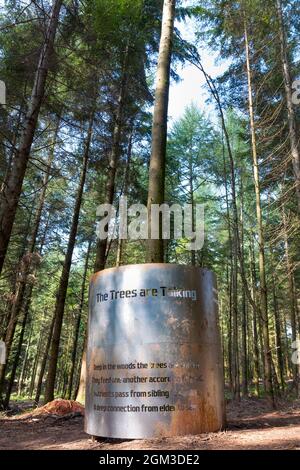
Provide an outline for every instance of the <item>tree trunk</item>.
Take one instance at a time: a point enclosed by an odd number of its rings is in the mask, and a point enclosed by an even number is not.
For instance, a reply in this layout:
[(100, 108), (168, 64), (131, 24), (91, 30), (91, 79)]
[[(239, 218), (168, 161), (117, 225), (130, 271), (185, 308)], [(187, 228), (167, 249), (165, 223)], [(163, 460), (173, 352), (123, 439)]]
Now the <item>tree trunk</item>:
[[(259, 381), (260, 377), (259, 356), (260, 356), (259, 349), (259, 340), (257, 316), (257, 309), (252, 306), (253, 320), (253, 352), (254, 374), (254, 379), (256, 394), (258, 397), (260, 394)], [(253, 241), (251, 239), (250, 244), (250, 255), (251, 277), (251, 283), (252, 295), (255, 300), (256, 294), (256, 282), (257, 284), (256, 275), (255, 261)]]
[[(245, 291), (242, 289), (241, 324), (241, 365), (242, 387), (242, 394), (245, 398), (248, 394), (248, 366), (247, 343), (247, 307)], [(241, 167), (240, 172), (240, 220), (241, 244), (243, 264), (245, 259), (244, 248), (244, 198), (243, 196), (244, 192), (243, 171)]]
[[(218, 92), (211, 77), (206, 73), (198, 57), (195, 65), (201, 70), (205, 77), (207, 83), (212, 94), (216, 101), (220, 114), (224, 134), (226, 141), (230, 164), (231, 184), (233, 215), (234, 230), (237, 241), (238, 258), (240, 262), (240, 272), (246, 295), (251, 306), (258, 312), (260, 320), (262, 320), (262, 314), (250, 292), (242, 258), (240, 238), (239, 236), (238, 221), (238, 215), (236, 201), (235, 174), (235, 165), (231, 148), (230, 141), (226, 126), (223, 110)], [(266, 340), (266, 345), (264, 345), (264, 362), (267, 363), (267, 372), (263, 375), (267, 377), (265, 382), (268, 389), (268, 395), (272, 405), (275, 409), (275, 403), (272, 382), (272, 363), (271, 352), (269, 346), (269, 339), (267, 317), (263, 323), (263, 333)]]
[(298, 211), (300, 214), (300, 156), (298, 144), (299, 144), (299, 140), (297, 137), (297, 126), (295, 113), (292, 98), (292, 81), (290, 73), (290, 65), (288, 60), (286, 34), (282, 9), (282, 4), (281, 0), (276, 0), (278, 20), (279, 24), (279, 34), (281, 54), (281, 60), (284, 82), (288, 117), (289, 135), (293, 168), (295, 180), (295, 185), (298, 207)]
[(53, 317), (51, 321), (49, 332), (47, 337), (47, 341), (42, 361), (40, 369), (39, 374), (36, 390), (35, 398), (34, 400), (36, 405), (40, 404), (39, 403), (42, 387), (43, 378), (45, 371), (46, 366), (51, 342), (53, 331), (55, 319), (55, 318), (54, 314)]
[(37, 375), (40, 356), (42, 349), (43, 342), (45, 337), (45, 330), (41, 327), (44, 323), (45, 319), (45, 313), (47, 310), (46, 308), (43, 312), (43, 313), (39, 338), (36, 350), (34, 356), (34, 363), (32, 369), (30, 382), (29, 391), (29, 397), (32, 398), (36, 383), (36, 375)]
[(50, 18), (45, 37), (45, 41), (41, 50), (34, 83), (28, 111), (25, 119), (24, 130), (21, 138), (19, 147), (16, 152), (12, 167), (5, 186), (0, 196), (0, 274), (1, 274), (10, 238), (20, 196), (34, 136), (37, 125), (39, 113), (42, 102), (44, 96), (46, 80), (49, 66), (49, 60), (53, 50), (54, 43), (62, 0), (55, 0), (52, 7)]
[[(21, 125), (22, 115), (25, 111), (25, 104), (23, 99), (18, 114), (16, 126), (14, 131), (13, 138), (11, 143), (12, 147), (10, 151), (4, 176), (1, 186), (0, 193), (1, 195), (5, 189), (5, 187), (7, 184), (11, 169), (15, 150), (16, 147), (19, 134)], [(27, 81), (26, 80), (24, 87), (24, 98), (26, 94)]]
[(55, 318), (51, 347), (48, 373), (47, 377), (45, 393), (45, 403), (54, 400), (54, 391), (60, 340), (64, 311), (67, 291), (73, 253), (76, 240), (77, 231), (82, 198), (86, 176), (93, 125), (94, 116), (94, 112), (93, 112), (90, 119), (85, 146), (79, 185), (77, 192), (73, 216), (68, 243), (58, 290), (54, 314)]
[(233, 297), (232, 293), (233, 289), (232, 282), (233, 260), (233, 247), (231, 229), (230, 210), (229, 201), (228, 180), (225, 154), (223, 128), (222, 130), (222, 153), (223, 161), (224, 183), (225, 190), (226, 210), (226, 219), (228, 232), (229, 248), (229, 261), (226, 268), (227, 280), (228, 306), (229, 313), (228, 317), (228, 368), (229, 386), (232, 393), (233, 393), (233, 388), (232, 355), (232, 327)]
[[(193, 166), (192, 157), (193, 156), (189, 155), (189, 194), (190, 192), (189, 202), (191, 205), (191, 213), (192, 211), (191, 218), (191, 225), (193, 233), (195, 232), (195, 219), (194, 208), (195, 204), (194, 199), (194, 189), (193, 180), (194, 176), (193, 171)], [(196, 265), (196, 254), (195, 250), (191, 250), (191, 265), (194, 266)]]
[(18, 341), (16, 353), (13, 362), (12, 368), (9, 379), (5, 397), (3, 404), (3, 405), (5, 409), (9, 406), (10, 397), (13, 387), (15, 379), (15, 376), (17, 369), (21, 352), (24, 336), (27, 321), (29, 310), (27, 309), (24, 313), (22, 322), (20, 335)]
[(75, 328), (73, 345), (72, 347), (71, 368), (69, 376), (68, 386), (66, 395), (68, 399), (71, 399), (74, 373), (75, 369), (77, 348), (81, 321), (82, 312), (83, 310), (85, 293), (88, 268), (90, 254), (91, 248), (91, 239), (88, 245), (86, 256), (84, 269), (81, 288), (80, 299), (78, 311)]
[[(125, 174), (124, 179), (124, 185), (122, 195), (126, 197), (127, 197), (128, 191), (129, 176), (131, 157), (132, 151), (133, 129), (132, 127), (129, 137), (127, 152), (127, 158)], [(117, 252), (116, 261), (116, 265), (117, 267), (121, 265), (122, 263), (123, 248), (124, 240), (119, 235), (118, 240)]]
[(86, 331), (85, 338), (83, 348), (81, 364), (79, 385), (76, 397), (76, 401), (80, 403), (84, 404), (85, 400), (85, 394), (86, 374), (86, 360), (87, 340), (87, 333)]
[(281, 335), (281, 331), (280, 312), (278, 306), (276, 288), (276, 283), (275, 278), (273, 273), (272, 279), (273, 299), (275, 322), (276, 345), (277, 357), (279, 377), (280, 379), (281, 390), (284, 391), (285, 387), (284, 374), (284, 368), (283, 355)]
[[(128, 45), (125, 52), (124, 62), (122, 69), (122, 74), (117, 106), (115, 122), (114, 126), (112, 146), (109, 157), (109, 165), (106, 184), (105, 195), (105, 203), (112, 205), (113, 203), (115, 191), (115, 184), (117, 165), (119, 159), (123, 114), (124, 102), (126, 94), (126, 90), (128, 79), (128, 70), (129, 50)], [(108, 241), (106, 237), (102, 239), (98, 239), (97, 244), (95, 266), (95, 272), (103, 270), (105, 266), (107, 253), (107, 247)], [(108, 223), (105, 229), (108, 230)]]
[(233, 238), (233, 258), (232, 281), (232, 350), (231, 354), (232, 358), (232, 368), (233, 390), (233, 399), (238, 400), (240, 399), (240, 388), (239, 365), (239, 349), (238, 326), (238, 269), (237, 246), (237, 242), (236, 233), (234, 233)]
[(164, 202), (165, 184), (165, 167), (166, 149), (168, 108), (169, 94), (170, 70), (175, 13), (175, 6), (176, 0), (164, 0), (162, 23), (157, 70), (157, 77), (152, 132), (152, 144), (149, 173), (148, 200), (148, 225), (149, 235), (147, 251), (148, 262), (155, 263), (160, 263), (164, 261), (164, 241), (162, 238), (162, 225), (160, 219), (159, 228), (159, 238), (151, 240), (151, 204), (161, 204)]
[(31, 344), (31, 340), (33, 331), (33, 322), (31, 322), (31, 326), (28, 340), (25, 352), (24, 358), (20, 375), (18, 383), (18, 389), (17, 393), (19, 397), (20, 396), (22, 392), (24, 381), (26, 374), (26, 370), (28, 361), (28, 357)]
[[(287, 229), (287, 224), (285, 208), (284, 206), (282, 211), (283, 229), (284, 239), (285, 253), (285, 257), (287, 273), (288, 284), (289, 296), (288, 294), (289, 302), (289, 306), (290, 316), (292, 335), (292, 340), (293, 342), (297, 340), (297, 324), (296, 305), (296, 301), (294, 293), (294, 281), (289, 251), (289, 245)], [(294, 385), (298, 399), (300, 396), (300, 383), (299, 379), (300, 371), (300, 364), (293, 364), (293, 379)]]
[(262, 330), (264, 343), (264, 356), (265, 384), (266, 392), (273, 404), (274, 404), (273, 388), (272, 383), (272, 359), (269, 341), (269, 331), (268, 312), (267, 291), (265, 265), (265, 255), (263, 226), (260, 193), (260, 184), (258, 162), (255, 124), (254, 119), (252, 83), (249, 48), (247, 27), (245, 20), (244, 27), (244, 34), (246, 58), (246, 62), (248, 86), (248, 101), (250, 124), (251, 140), (253, 163), (253, 172), (255, 189), (256, 203), (256, 211), (259, 249), (259, 268), (260, 290), (260, 310), (262, 326)]

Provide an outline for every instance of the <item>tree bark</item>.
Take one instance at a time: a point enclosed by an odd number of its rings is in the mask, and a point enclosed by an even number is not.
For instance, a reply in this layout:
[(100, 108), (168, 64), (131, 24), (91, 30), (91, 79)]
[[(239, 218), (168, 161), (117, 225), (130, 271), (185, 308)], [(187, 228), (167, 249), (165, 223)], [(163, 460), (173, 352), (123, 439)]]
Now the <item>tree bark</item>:
[(280, 312), (278, 306), (276, 288), (276, 284), (274, 275), (273, 273), (272, 279), (273, 301), (274, 308), (275, 324), (276, 343), (277, 359), (279, 376), (280, 380), (281, 389), (283, 392), (285, 388), (284, 373), (284, 369), (283, 352), (281, 336), (281, 331)]
[[(127, 197), (128, 191), (129, 175), (131, 158), (132, 150), (133, 130), (133, 126), (132, 128), (129, 136), (127, 152), (126, 170), (125, 168), (124, 185), (122, 195), (126, 197)], [(118, 237), (117, 255), (116, 258), (116, 267), (119, 267), (122, 263), (124, 240), (120, 237)]]
[(260, 310), (264, 343), (264, 356), (265, 384), (266, 392), (273, 404), (274, 402), (272, 379), (272, 359), (269, 341), (269, 328), (268, 313), (267, 290), (265, 267), (265, 247), (260, 194), (260, 183), (258, 161), (255, 123), (254, 118), (252, 82), (248, 36), (246, 21), (244, 23), (244, 35), (246, 58), (246, 62), (248, 86), (248, 105), (250, 122), (251, 142), (253, 162), (253, 173), (255, 190), (256, 204), (256, 211), (258, 238), (259, 250), (259, 268), (260, 290)]
[[(25, 104), (23, 99), (18, 114), (17, 121), (12, 141), (12, 147), (10, 151), (3, 180), (1, 185), (0, 194), (2, 194), (7, 184), (11, 169), (15, 150), (20, 130), (22, 118), (22, 115), (25, 111)], [(27, 81), (26, 80), (24, 87), (24, 98), (26, 94)]]
[(151, 204), (163, 204), (165, 195), (165, 166), (166, 152), (167, 124), (169, 93), (170, 71), (175, 12), (175, 6), (176, 0), (164, 0), (162, 23), (157, 70), (157, 77), (152, 132), (152, 144), (149, 173), (148, 200), (147, 204), (148, 210), (148, 230), (149, 230), (147, 250), (147, 256), (148, 262), (155, 263), (160, 263), (164, 261), (164, 241), (162, 238), (162, 225), (160, 219), (159, 235), (159, 239), (151, 239)]
[(85, 295), (87, 274), (88, 270), (89, 259), (91, 250), (91, 246), (92, 244), (90, 239), (88, 246), (85, 262), (83, 275), (81, 288), (80, 299), (77, 317), (75, 327), (74, 337), (72, 349), (71, 368), (68, 383), (67, 393), (66, 394), (68, 399), (71, 399), (73, 383), (74, 373), (76, 361), (76, 357), (79, 335), (80, 327)]
[(223, 162), (224, 184), (225, 189), (226, 211), (226, 219), (228, 232), (229, 248), (229, 261), (226, 270), (227, 284), (228, 306), (229, 313), (228, 318), (228, 364), (229, 388), (233, 394), (233, 388), (232, 355), (232, 331), (233, 295), (232, 296), (233, 289), (232, 282), (233, 260), (233, 246), (231, 230), (230, 210), (229, 201), (228, 179), (225, 154), (224, 141), (223, 128), (222, 131), (222, 156)]
[(34, 401), (36, 405), (38, 405), (40, 400), (40, 395), (41, 395), (43, 379), (47, 362), (49, 353), (49, 350), (51, 342), (53, 331), (55, 319), (55, 318), (54, 314), (51, 322), (46, 345), (42, 360), (37, 384), (35, 397)]
[[(260, 375), (259, 359), (260, 355), (259, 348), (259, 337), (258, 328), (257, 313), (257, 309), (252, 306), (253, 320), (253, 352), (254, 374), (254, 378), (256, 394), (258, 397), (260, 394), (260, 389), (259, 385)], [(250, 255), (251, 277), (251, 283), (252, 295), (255, 300), (256, 294), (256, 286), (257, 282), (256, 275), (255, 259), (254, 252), (254, 244), (252, 239), (250, 242)]]
[(292, 81), (290, 71), (290, 66), (287, 51), (287, 45), (285, 28), (282, 9), (282, 4), (281, 0), (276, 0), (277, 11), (279, 26), (279, 33), (281, 56), (281, 60), (284, 82), (286, 101), (287, 111), (288, 117), (289, 135), (292, 160), (295, 181), (295, 185), (298, 208), (298, 212), (300, 213), (300, 165), (299, 140), (297, 137), (297, 128), (296, 117), (293, 105), (292, 96)]
[[(245, 291), (243, 289), (242, 294), (241, 319), (241, 364), (242, 386), (242, 394), (245, 398), (248, 396), (248, 365), (247, 342), (247, 307)], [(241, 237), (241, 241), (243, 264), (244, 264), (245, 257), (244, 248), (244, 200), (243, 195), (244, 191), (243, 178), (243, 172), (241, 168), (240, 173), (240, 197), (241, 205), (240, 210), (241, 215), (240, 217)]]
[[(124, 102), (126, 94), (126, 90), (128, 79), (128, 72), (129, 50), (128, 45), (125, 52), (124, 61), (122, 69), (121, 83), (119, 92), (113, 136), (112, 146), (109, 157), (109, 165), (106, 184), (105, 195), (105, 203), (112, 205), (113, 203), (115, 191), (115, 183), (117, 167), (120, 151), (120, 144), (122, 128), (123, 114)], [(95, 272), (103, 270), (105, 266), (107, 253), (107, 249), (108, 241), (106, 237), (102, 239), (98, 239), (96, 251)], [(108, 223), (105, 229), (108, 230)]]
[(233, 399), (238, 400), (240, 399), (240, 394), (239, 359), (239, 349), (238, 326), (238, 269), (237, 246), (238, 240), (237, 242), (236, 232), (234, 232), (233, 237), (233, 243), (232, 247), (233, 251), (232, 258), (233, 256), (232, 277), (232, 349), (231, 353), (232, 363), (232, 371)]
[(20, 335), (18, 341), (16, 353), (14, 358), (9, 380), (4, 401), (3, 400), (3, 405), (5, 409), (9, 406), (10, 397), (13, 387), (18, 364), (19, 363), (19, 359), (21, 352), (24, 336), (26, 326), (29, 310), (27, 309), (24, 313), (22, 322)]
[(27, 365), (28, 361), (28, 357), (31, 345), (31, 341), (33, 330), (33, 323), (32, 321), (31, 326), (29, 336), (25, 352), (24, 358), (20, 375), (18, 383), (18, 396), (20, 396), (22, 392), (23, 388), (24, 381), (26, 374)]
[(80, 403), (84, 404), (85, 400), (85, 395), (86, 375), (86, 360), (87, 340), (87, 333), (86, 331), (85, 338), (83, 348), (81, 364), (80, 373), (79, 385), (78, 390), (76, 396), (76, 400)]
[[(192, 155), (189, 154), (189, 163), (188, 161), (189, 169), (189, 194), (190, 192), (189, 202), (191, 205), (191, 213), (192, 211), (191, 218), (191, 225), (193, 233), (195, 232), (195, 220), (194, 209), (195, 205), (194, 196), (194, 189), (193, 180), (194, 176), (193, 171), (193, 162)], [(196, 265), (196, 254), (195, 250), (191, 250), (191, 265), (194, 266)]]
[[(285, 207), (284, 206), (282, 211), (283, 229), (284, 238), (285, 256), (286, 266), (287, 272), (288, 286), (289, 296), (288, 294), (289, 302), (289, 306), (290, 316), (292, 335), (292, 340), (293, 342), (297, 340), (297, 328), (296, 301), (294, 293), (294, 281), (289, 251), (289, 245)], [(300, 364), (293, 364), (292, 371), (293, 369), (293, 378), (294, 386), (298, 399), (300, 396), (300, 383), (299, 379), (300, 373)]]

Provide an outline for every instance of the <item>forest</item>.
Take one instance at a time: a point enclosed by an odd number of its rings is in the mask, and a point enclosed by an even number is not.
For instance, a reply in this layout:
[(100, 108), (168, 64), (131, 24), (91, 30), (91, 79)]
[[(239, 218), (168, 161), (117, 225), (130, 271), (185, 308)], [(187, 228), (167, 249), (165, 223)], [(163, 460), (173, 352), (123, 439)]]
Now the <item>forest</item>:
[[(300, 1), (295, 0), (5, 0), (0, 2), (0, 78), (1, 84), (0, 127), (0, 338), (5, 346), (6, 362), (0, 365), (0, 407), (4, 415), (26, 403), (33, 407), (42, 406), (58, 398), (84, 403), (89, 280), (93, 273), (109, 268), (142, 263), (167, 263), (208, 268), (216, 274), (217, 279), (226, 400), (239, 406), (251, 399), (264, 400), (271, 411), (300, 400), (300, 219), (300, 48)], [(199, 203), (204, 206), (205, 239), (202, 249), (187, 250), (187, 237), (151, 240), (110, 237), (100, 240), (96, 235), (98, 205), (118, 204), (125, 195), (129, 204), (191, 204), (193, 213)], [(169, 89), (180, 83), (182, 70), (191, 65), (199, 74), (199, 95), (177, 112), (175, 119), (168, 117)], [(212, 76), (206, 58), (211, 53), (217, 60), (220, 71)], [(201, 89), (205, 89), (205, 100), (200, 100)]]

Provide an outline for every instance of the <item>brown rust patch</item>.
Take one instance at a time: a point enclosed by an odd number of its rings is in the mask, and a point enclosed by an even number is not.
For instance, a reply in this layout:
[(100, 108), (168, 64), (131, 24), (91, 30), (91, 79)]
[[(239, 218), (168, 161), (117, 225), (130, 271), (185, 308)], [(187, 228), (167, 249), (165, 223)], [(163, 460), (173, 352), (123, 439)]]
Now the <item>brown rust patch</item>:
[(191, 412), (190, 410), (184, 411), (179, 411), (172, 414), (172, 418), (170, 427), (171, 435), (194, 434), (199, 434), (205, 432), (210, 432), (219, 430), (222, 426), (218, 419), (217, 414), (213, 406), (203, 398), (198, 398), (196, 406)]
[(171, 421), (169, 425), (159, 422), (157, 423), (155, 435), (158, 437), (172, 437), (182, 435), (187, 435), (191, 434), (194, 435), (204, 433), (220, 431), (225, 425), (218, 419), (217, 414), (213, 406), (204, 399), (197, 399), (197, 404), (194, 410), (179, 410), (176, 404), (176, 411), (171, 414)]

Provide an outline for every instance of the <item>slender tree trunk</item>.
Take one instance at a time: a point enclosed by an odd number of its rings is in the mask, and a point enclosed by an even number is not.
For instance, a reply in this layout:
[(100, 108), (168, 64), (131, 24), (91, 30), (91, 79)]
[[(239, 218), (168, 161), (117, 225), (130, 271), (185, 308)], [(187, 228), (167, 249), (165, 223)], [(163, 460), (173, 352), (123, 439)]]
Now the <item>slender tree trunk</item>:
[[(241, 324), (241, 364), (242, 386), (242, 394), (245, 398), (248, 394), (248, 366), (247, 343), (247, 308), (245, 291), (242, 289)], [(243, 264), (244, 264), (245, 255), (244, 251), (244, 199), (243, 195), (244, 191), (243, 176), (243, 171), (241, 167), (240, 172), (240, 221), (241, 243), (241, 248), (242, 252)]]
[[(241, 250), (241, 246), (239, 234), (238, 214), (237, 210), (236, 199), (235, 174), (235, 165), (231, 148), (229, 136), (227, 130), (223, 111), (219, 95), (213, 81), (205, 71), (198, 57), (197, 59), (197, 67), (201, 70), (205, 77), (207, 83), (217, 104), (220, 114), (222, 125), (227, 146), (230, 165), (231, 185), (232, 198), (233, 220), (235, 236), (237, 241), (237, 246), (238, 258), (240, 262), (240, 272), (245, 292), (249, 302), (252, 308), (257, 310), (261, 319), (260, 307), (259, 309), (250, 292), (244, 266)], [(267, 379), (266, 379), (268, 390), (268, 395), (273, 407), (275, 407), (275, 403), (272, 384), (271, 353), (270, 349), (268, 346), (269, 339), (267, 324), (264, 321), (264, 334), (267, 338), (267, 344), (264, 348), (264, 362), (267, 362)]]
[(49, 60), (53, 50), (54, 43), (62, 0), (55, 0), (52, 7), (50, 18), (45, 37), (45, 41), (41, 50), (34, 83), (28, 111), (26, 116), (24, 128), (19, 147), (16, 152), (10, 173), (2, 192), (0, 196), (0, 274), (1, 274), (10, 238), (20, 196), (33, 140), (37, 125), (39, 113), (44, 95), (46, 81), (49, 65)]
[(257, 309), (257, 306), (252, 296), (249, 288), (242, 257), (239, 230), (239, 223), (237, 205), (235, 175), (236, 171), (235, 168), (235, 164), (231, 147), (229, 135), (228, 133), (220, 97), (213, 80), (205, 71), (198, 56), (192, 56), (194, 59), (193, 63), (203, 74), (214, 99), (215, 99), (220, 115), (222, 127), (226, 143), (226, 146), (228, 154), (230, 167), (230, 177), (232, 201), (233, 224), (233, 232), (236, 237), (237, 243), (236, 242), (238, 258), (240, 263), (240, 273), (247, 298), (251, 306)]
[[(125, 172), (124, 181), (123, 196), (127, 197), (128, 191), (129, 176), (131, 157), (132, 151), (133, 129), (132, 127), (131, 133), (130, 131), (127, 152), (127, 157), (126, 168)], [(117, 267), (121, 265), (122, 264), (123, 248), (124, 241), (119, 235), (118, 239), (118, 243), (116, 261), (116, 265)]]
[(273, 404), (274, 402), (272, 379), (272, 359), (269, 341), (269, 328), (268, 313), (267, 290), (265, 267), (265, 255), (263, 226), (261, 205), (260, 192), (260, 184), (257, 149), (255, 123), (254, 119), (252, 82), (248, 36), (246, 21), (244, 22), (244, 34), (246, 57), (246, 62), (248, 86), (248, 101), (250, 124), (251, 140), (253, 163), (253, 171), (255, 191), (256, 201), (256, 210), (258, 237), (259, 249), (259, 268), (260, 290), (260, 310), (262, 326), (262, 330), (264, 343), (265, 384), (266, 392)]
[(79, 335), (82, 313), (84, 305), (85, 292), (86, 288), (86, 283), (88, 268), (90, 253), (92, 243), (90, 239), (88, 246), (86, 256), (84, 269), (81, 288), (80, 299), (77, 318), (76, 321), (74, 337), (72, 349), (71, 366), (69, 377), (68, 386), (66, 394), (68, 399), (71, 399), (73, 383), (74, 374), (76, 362), (76, 357)]
[[(19, 134), (21, 125), (22, 115), (25, 111), (25, 108), (24, 99), (20, 107), (18, 114), (16, 126), (13, 136), (12, 145), (12, 147), (10, 151), (8, 160), (5, 173), (2, 184), (1, 183), (0, 195), (4, 191), (7, 184), (11, 169), (15, 150), (16, 147)], [(24, 96), (25, 98), (26, 94), (27, 80), (24, 86)]]
[(279, 24), (279, 34), (281, 54), (281, 61), (284, 81), (286, 100), (287, 111), (288, 115), (289, 135), (293, 167), (295, 182), (296, 194), (298, 206), (298, 211), (300, 214), (300, 164), (299, 141), (297, 129), (296, 117), (293, 105), (292, 96), (292, 81), (290, 71), (290, 66), (288, 58), (286, 34), (282, 9), (282, 0), (276, 0), (277, 12)]
[(73, 253), (75, 245), (77, 233), (79, 217), (86, 176), (92, 132), (94, 117), (94, 110), (90, 118), (84, 152), (79, 185), (77, 192), (71, 227), (69, 237), (67, 249), (64, 261), (55, 307), (55, 320), (52, 339), (48, 373), (47, 377), (45, 393), (45, 403), (53, 400), (54, 398), (55, 380), (56, 376), (59, 347), (66, 297)]
[(232, 366), (233, 388), (233, 397), (236, 401), (240, 399), (239, 357), (238, 317), (238, 267), (237, 248), (237, 244), (236, 233), (234, 233), (233, 238), (233, 258), (232, 281), (232, 326), (233, 330), (232, 339)]
[(29, 313), (30, 307), (33, 284), (29, 284), (31, 285), (27, 285), (27, 292), (25, 295), (25, 301), (23, 305), (24, 306), (20, 305), (20, 309), (23, 310), (23, 317), (21, 330), (20, 335), (18, 341), (18, 345), (16, 354), (13, 363), (12, 369), (11, 371), (5, 398), (4, 405), (5, 409), (9, 404), (10, 396), (13, 386), (17, 369), (19, 362), (23, 341), (25, 329), (26, 329), (26, 324), (29, 317)]
[(70, 365), (68, 359), (70, 356), (70, 349), (71, 339), (72, 325), (68, 323), (67, 322), (66, 328), (67, 332), (67, 336), (66, 347), (64, 348), (64, 352), (62, 357), (60, 359), (62, 364), (59, 371), (57, 375), (58, 376), (57, 380), (59, 384), (59, 374), (60, 372), (61, 382), (61, 387), (57, 387), (58, 391), (58, 393), (64, 400), (66, 397), (67, 390), (68, 384), (68, 378), (70, 369)]
[(28, 357), (31, 344), (32, 335), (33, 331), (33, 322), (31, 322), (31, 326), (29, 335), (25, 352), (24, 358), (20, 375), (18, 383), (18, 393), (17, 391), (18, 396), (20, 396), (22, 392), (24, 383), (24, 379), (26, 374), (26, 369), (28, 361)]
[(38, 405), (40, 400), (40, 395), (41, 395), (43, 379), (46, 367), (52, 337), (55, 319), (55, 315), (53, 315), (53, 317), (51, 321), (49, 332), (47, 337), (47, 341), (39, 373), (36, 390), (35, 398), (34, 400), (36, 405)]
[(36, 386), (37, 374), (39, 371), (39, 367), (41, 351), (41, 344), (42, 338), (44, 339), (42, 332), (41, 332), (40, 336), (34, 359), (34, 363), (33, 367), (31, 371), (29, 388), (28, 393), (29, 397), (32, 398), (34, 391)]
[(76, 397), (76, 401), (83, 404), (85, 401), (85, 394), (86, 374), (86, 360), (87, 340), (87, 333), (86, 331), (85, 338), (83, 348), (81, 364), (80, 373), (79, 385)]
[[(296, 302), (294, 294), (294, 281), (289, 251), (289, 245), (287, 229), (287, 224), (285, 208), (283, 207), (282, 213), (283, 227), (285, 254), (289, 292), (289, 307), (291, 324), (292, 336), (292, 340), (293, 342), (297, 340), (297, 323), (296, 306)], [(293, 364), (293, 380), (295, 389), (298, 397), (300, 397), (300, 384), (299, 380), (300, 370), (300, 364)]]
[(166, 154), (167, 122), (169, 93), (170, 71), (175, 12), (175, 6), (176, 0), (164, 0), (163, 11), (161, 35), (157, 71), (157, 76), (152, 133), (152, 146), (149, 173), (148, 200), (148, 225), (149, 235), (147, 253), (148, 262), (155, 263), (162, 263), (164, 260), (164, 241), (162, 238), (162, 225), (160, 220), (159, 235), (159, 239), (151, 239), (151, 208), (152, 204), (163, 204), (165, 195), (165, 162)]
[(288, 379), (292, 377), (292, 369), (291, 354), (289, 354), (290, 349), (289, 338), (288, 326), (285, 315), (284, 317), (283, 315), (283, 322), (284, 330), (285, 336), (284, 334), (285, 352), (285, 356), (284, 354), (285, 362), (285, 368), (287, 372), (287, 377)]
[(29, 311), (28, 310), (24, 312), (24, 313), (22, 322), (20, 335), (18, 341), (16, 353), (13, 362), (12, 368), (9, 379), (5, 397), (3, 404), (5, 409), (9, 406), (10, 397), (13, 387), (15, 379), (15, 375), (16, 373), (23, 342), (26, 325)]
[(247, 309), (246, 296), (244, 291), (242, 292), (241, 321), (241, 349), (242, 383), (242, 395), (247, 398), (248, 395), (248, 365), (247, 342)]
[(228, 304), (229, 315), (228, 322), (228, 366), (229, 386), (232, 393), (233, 393), (233, 384), (232, 361), (232, 318), (233, 306), (232, 293), (233, 289), (232, 282), (233, 258), (233, 247), (231, 230), (230, 209), (229, 203), (228, 178), (227, 173), (225, 153), (224, 142), (223, 127), (222, 129), (222, 153), (223, 161), (224, 183), (225, 189), (226, 211), (226, 219), (228, 232), (229, 248), (229, 262), (227, 265), (226, 274), (227, 272), (227, 282)]
[[(194, 205), (195, 205), (194, 200), (194, 192), (193, 177), (194, 179), (193, 169), (192, 156), (190, 156), (189, 161), (189, 188), (190, 196), (189, 201), (191, 205), (192, 217), (191, 223), (193, 234), (195, 230), (195, 224)], [(195, 250), (191, 250), (191, 265), (194, 266), (196, 265), (196, 254)]]
[(205, 72), (200, 61), (198, 63), (200, 69), (204, 75), (208, 85), (216, 101), (219, 111), (229, 159), (230, 171), (230, 177), (232, 204), (233, 220), (232, 251), (232, 258), (233, 262), (232, 269), (232, 321), (233, 331), (232, 346), (236, 345), (236, 349), (232, 350), (232, 377), (234, 390), (233, 390), (234, 399), (239, 399), (240, 393), (239, 368), (238, 339), (238, 310), (237, 287), (238, 259), (240, 264), (240, 271), (244, 287), (250, 302), (254, 303), (250, 293), (245, 273), (239, 233), (239, 223), (236, 193), (236, 171), (230, 142), (220, 98), (212, 80)]
[[(51, 143), (51, 146), (46, 165), (46, 169), (43, 180), (43, 183), (36, 212), (35, 216), (35, 220), (29, 243), (28, 250), (29, 253), (33, 253), (35, 251), (38, 234), (40, 226), (41, 218), (45, 203), (47, 190), (50, 177), (51, 173), (51, 169), (55, 154), (55, 149), (59, 132), (60, 120), (58, 116), (56, 126), (54, 132), (53, 139)], [(42, 249), (43, 243), (42, 242), (39, 249), (40, 255)]]
[(233, 381), (232, 360), (232, 294), (231, 296), (232, 288), (232, 277), (231, 270), (228, 276), (228, 281), (229, 285), (228, 288), (229, 292), (228, 321), (228, 369), (229, 387), (232, 394), (233, 394)]
[(285, 386), (284, 377), (284, 370), (283, 353), (282, 348), (281, 331), (280, 312), (278, 306), (276, 288), (276, 284), (274, 275), (273, 273), (272, 279), (273, 301), (274, 309), (275, 323), (276, 345), (277, 357), (279, 377), (280, 379), (281, 390), (284, 391)]
[(34, 364), (33, 364), (30, 383), (29, 390), (29, 397), (32, 398), (35, 387), (36, 381), (36, 376), (38, 371), (38, 367), (40, 359), (40, 356), (44, 339), (45, 337), (45, 332), (44, 328), (42, 328), (43, 323), (44, 325), (45, 317), (45, 311), (48, 311), (44, 309), (43, 313), (41, 325), (41, 329), (37, 346), (35, 354)]
[[(123, 113), (124, 103), (128, 81), (129, 46), (127, 46), (125, 53), (124, 61), (122, 69), (121, 85), (120, 86), (116, 115), (114, 127), (112, 146), (109, 157), (109, 164), (105, 192), (105, 203), (112, 205), (113, 203), (115, 192), (115, 184), (117, 165), (119, 159), (121, 134), (122, 130)], [(107, 253), (107, 249), (108, 241), (106, 237), (102, 239), (98, 239), (97, 244), (95, 266), (95, 272), (103, 270), (105, 266)], [(105, 229), (108, 230), (108, 223)]]
[(256, 309), (253, 309), (253, 338), (254, 344), (253, 348), (254, 356), (253, 360), (254, 360), (255, 382), (256, 395), (259, 396), (260, 394), (260, 389), (259, 384), (260, 378), (259, 357), (259, 338), (257, 320), (257, 314)]
[[(260, 378), (259, 357), (260, 356), (259, 349), (259, 339), (257, 319), (257, 309), (252, 306), (253, 322), (253, 352), (254, 374), (254, 384), (255, 382), (256, 395), (259, 396), (260, 394), (259, 382)], [(255, 300), (256, 294), (256, 285), (257, 281), (256, 276), (255, 260), (254, 251), (253, 241), (251, 239), (250, 246), (250, 255), (251, 277), (251, 283), (252, 295)]]

